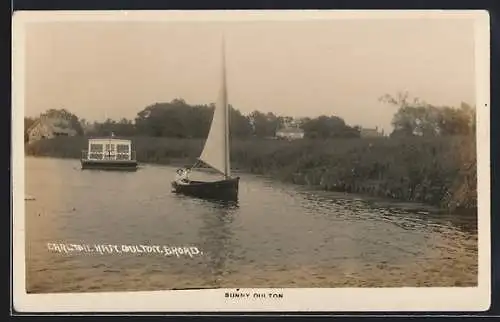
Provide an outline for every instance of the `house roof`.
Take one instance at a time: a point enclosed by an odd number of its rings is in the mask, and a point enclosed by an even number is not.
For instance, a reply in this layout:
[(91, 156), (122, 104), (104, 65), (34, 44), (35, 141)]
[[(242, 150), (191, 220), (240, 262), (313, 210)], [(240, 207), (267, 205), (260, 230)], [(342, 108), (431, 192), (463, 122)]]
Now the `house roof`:
[(39, 123), (40, 125), (40, 119), (37, 119), (36, 121), (32, 123), (32, 124), (27, 130), (27, 132), (29, 132), (33, 130)]
[(363, 128), (362, 127), (361, 131), (366, 132), (378, 132), (378, 129)]
[(70, 124), (69, 121), (59, 118), (48, 117), (43, 115), (28, 128), (27, 132), (31, 132), (34, 128), (40, 124), (43, 124), (50, 127), (51, 128), (53, 132), (61, 133), (65, 133), (72, 134), (76, 133), (76, 130), (72, 129)]
[(302, 133), (304, 132), (303, 129), (296, 127), (292, 127), (288, 128), (284, 128), (277, 130), (277, 133)]
[(373, 129), (369, 128), (361, 128), (360, 131), (360, 133), (365, 134), (383, 134), (383, 132), (380, 132), (378, 129), (378, 128)]

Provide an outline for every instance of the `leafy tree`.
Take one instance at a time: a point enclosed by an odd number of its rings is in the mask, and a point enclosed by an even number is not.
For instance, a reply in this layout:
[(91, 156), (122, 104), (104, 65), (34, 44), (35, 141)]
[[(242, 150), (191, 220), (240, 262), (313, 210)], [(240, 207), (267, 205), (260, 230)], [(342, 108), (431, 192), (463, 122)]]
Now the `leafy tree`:
[(229, 104), (230, 122), (230, 132), (232, 137), (237, 137), (242, 138), (251, 136), (252, 132), (252, 128), (248, 119), (248, 118), (241, 114), (240, 110), (235, 109)]
[(109, 119), (102, 123), (95, 123), (91, 134), (101, 136), (108, 136), (112, 134), (119, 136), (133, 136), (136, 134), (135, 127), (131, 120), (129, 120), (122, 118), (119, 122)]
[(248, 117), (253, 130), (253, 134), (258, 137), (271, 137), (275, 136), (278, 125), (278, 117), (270, 112), (266, 114), (259, 111), (253, 111)]
[(324, 139), (329, 138), (339, 138), (360, 137), (359, 129), (354, 128), (347, 125), (343, 119), (337, 116), (327, 116), (323, 115), (316, 118), (307, 120), (301, 126), (305, 133), (305, 137), (310, 138), (320, 138)]
[[(184, 100), (176, 99), (168, 103), (157, 103), (147, 107), (138, 113), (134, 123), (138, 134), (148, 136), (159, 136), (183, 138), (206, 138), (209, 130), (215, 105), (189, 105)], [(244, 137), (251, 135), (251, 127), (246, 117), (233, 107), (229, 105), (229, 114), (231, 135), (235, 137)]]
[(81, 124), (77, 116), (65, 109), (50, 109), (44, 113), (44, 116), (50, 117), (59, 118), (63, 119), (69, 122), (70, 127), (76, 131), (78, 135), (83, 135), (83, 129)]
[(475, 109), (463, 102), (460, 108), (444, 107), (437, 107), (420, 100), (417, 98), (411, 99), (406, 91), (405, 93), (398, 93), (395, 98), (387, 94), (381, 97), (379, 100), (400, 107), (393, 117), (392, 122), (394, 129), (390, 136), (436, 136), (459, 135), (467, 135), (475, 132)]

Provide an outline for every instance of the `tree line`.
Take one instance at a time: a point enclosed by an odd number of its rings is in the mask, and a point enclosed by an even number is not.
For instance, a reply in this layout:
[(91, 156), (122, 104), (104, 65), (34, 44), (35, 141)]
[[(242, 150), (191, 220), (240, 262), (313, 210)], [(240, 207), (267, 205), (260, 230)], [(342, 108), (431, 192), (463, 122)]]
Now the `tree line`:
[[(116, 135), (131, 136), (136, 135), (141, 136), (187, 138), (205, 138), (209, 130), (215, 104), (203, 105), (190, 105), (181, 99), (176, 99), (168, 103), (158, 103), (148, 106), (138, 113), (134, 121), (123, 118), (118, 121), (109, 119), (102, 123), (94, 122), (89, 133), (97, 135), (105, 135), (112, 132)], [(359, 128), (352, 127), (346, 124), (342, 118), (335, 116), (324, 116), (313, 119), (307, 118), (295, 119), (291, 117), (276, 115), (270, 112), (266, 113), (256, 111), (244, 116), (239, 110), (230, 105), (229, 109), (230, 127), (231, 136), (237, 138), (259, 137), (263, 138), (275, 136), (278, 129), (288, 126), (294, 126), (302, 128), (306, 137), (360, 137)]]
[[(188, 138), (205, 138), (208, 132), (215, 104), (195, 105), (190, 105), (182, 99), (175, 99), (167, 103), (156, 103), (146, 107), (138, 113), (134, 120), (123, 118), (119, 120), (108, 119), (103, 122), (96, 122), (90, 123), (84, 119), (80, 119), (66, 109), (57, 110), (52, 109), (43, 114), (49, 116), (57, 116), (67, 120), (69, 125), (80, 135), (84, 134), (97, 136), (114, 134), (118, 136), (138, 136)], [(390, 136), (394, 137), (409, 136), (428, 136), (464, 135), (475, 133), (475, 108), (465, 103), (461, 104), (460, 108), (434, 106), (418, 99), (410, 99), (408, 93), (399, 93), (395, 96), (385, 95), (379, 100), (399, 107), (393, 117), (392, 122), (394, 129)], [(231, 136), (238, 138), (258, 137), (262, 138), (275, 137), (277, 130), (288, 125), (295, 126), (302, 129), (306, 138), (355, 138), (360, 137), (360, 126), (349, 126), (341, 117), (333, 115), (328, 116), (324, 115), (314, 118), (295, 118), (257, 111), (244, 115), (237, 109), (230, 105), (229, 110)], [(27, 128), (37, 119), (25, 117), (25, 137)]]

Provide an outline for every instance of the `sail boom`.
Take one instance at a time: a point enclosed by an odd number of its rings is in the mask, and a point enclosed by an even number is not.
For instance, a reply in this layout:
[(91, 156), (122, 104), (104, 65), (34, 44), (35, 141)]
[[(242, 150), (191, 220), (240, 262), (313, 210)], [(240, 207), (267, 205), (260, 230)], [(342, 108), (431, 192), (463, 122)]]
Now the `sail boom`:
[(199, 158), (196, 160), (200, 161), (218, 173), (224, 176), (226, 176), (226, 175), (223, 170), (218, 169), (212, 165), (203, 160)]

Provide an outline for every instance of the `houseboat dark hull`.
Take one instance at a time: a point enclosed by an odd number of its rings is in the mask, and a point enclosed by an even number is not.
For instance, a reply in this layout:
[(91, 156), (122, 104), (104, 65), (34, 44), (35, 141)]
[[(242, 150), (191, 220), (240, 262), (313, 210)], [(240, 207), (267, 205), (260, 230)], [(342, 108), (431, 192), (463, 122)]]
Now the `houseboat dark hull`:
[(82, 169), (93, 170), (100, 170), (121, 171), (136, 171), (138, 167), (138, 164), (136, 160), (87, 160), (81, 159), (81, 165)]
[(185, 183), (179, 183), (173, 180), (172, 184), (173, 192), (199, 198), (223, 201), (238, 201), (239, 177), (229, 179), (211, 182), (193, 181), (189, 181)]

